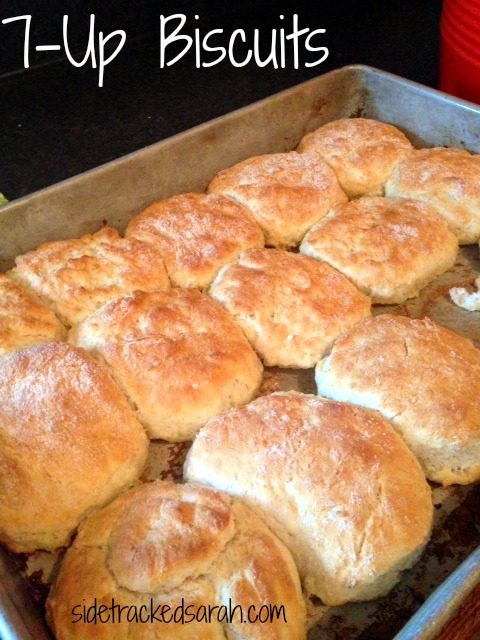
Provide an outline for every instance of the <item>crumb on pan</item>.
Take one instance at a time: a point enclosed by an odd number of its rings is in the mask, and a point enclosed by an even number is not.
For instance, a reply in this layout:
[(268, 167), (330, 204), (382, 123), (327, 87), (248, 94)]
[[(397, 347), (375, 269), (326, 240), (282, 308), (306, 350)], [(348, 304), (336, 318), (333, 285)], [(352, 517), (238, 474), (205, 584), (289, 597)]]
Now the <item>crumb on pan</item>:
[(475, 279), (474, 284), (477, 290), (470, 293), (465, 287), (455, 287), (450, 289), (449, 293), (452, 300), (458, 307), (468, 311), (480, 311), (480, 276)]

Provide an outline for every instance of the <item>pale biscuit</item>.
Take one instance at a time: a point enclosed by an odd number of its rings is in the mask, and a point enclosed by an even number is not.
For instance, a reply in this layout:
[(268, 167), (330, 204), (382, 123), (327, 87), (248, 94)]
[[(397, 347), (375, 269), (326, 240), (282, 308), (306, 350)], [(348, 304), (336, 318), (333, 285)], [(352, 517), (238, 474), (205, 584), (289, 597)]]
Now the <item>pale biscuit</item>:
[(0, 356), (6, 353), (46, 341), (61, 340), (66, 336), (66, 330), (52, 311), (45, 306), (31, 294), (5, 275), (0, 274)]
[(199, 432), (187, 457), (184, 474), (189, 481), (204, 483), (239, 497), (260, 515), (291, 551), (307, 592), (315, 594), (327, 605), (339, 605), (348, 601), (372, 599), (385, 594), (398, 581), (401, 571), (413, 565), (429, 538), (433, 511), (431, 492), (418, 462), (392, 427), (377, 413), (362, 408), (289, 391), (262, 397), (245, 406), (213, 419)]
[(397, 163), (412, 151), (413, 147), (404, 134), (392, 125), (366, 118), (346, 118), (330, 122), (303, 137), (298, 147), (299, 152), (318, 153), (334, 170), (342, 188), (351, 198), (365, 195), (382, 195), (385, 183)]
[(210, 183), (208, 190), (233, 198), (247, 207), (264, 232), (267, 245), (286, 248), (297, 246), (308, 229), (325, 215), (330, 208), (339, 203), (347, 200), (332, 169), (317, 155), (290, 152), (256, 156), (248, 159), (218, 173)]
[(302, 255), (274, 249), (261, 249), (244, 252), (237, 261), (221, 270), (209, 290), (210, 295), (223, 304), (240, 326), (266, 365), (273, 366), (311, 368), (338, 336), (358, 321), (370, 315), (370, 299), (359, 291), (347, 278), (327, 264)]
[(470, 291), (463, 287), (454, 287), (449, 290), (449, 294), (453, 302), (459, 307), (468, 311), (480, 311), (480, 277), (476, 277), (474, 284), (476, 290)]
[(383, 304), (398, 304), (418, 295), (419, 291), (436, 277), (452, 267), (455, 263), (458, 247), (457, 239), (445, 222), (429, 205), (413, 200), (372, 197), (364, 197), (335, 207), (330, 214), (311, 229), (304, 238), (300, 250), (304, 254), (326, 262), (344, 274), (362, 291), (371, 296), (373, 302)]
[(0, 361), (0, 541), (15, 552), (29, 552), (38, 549), (51, 550), (67, 544), (78, 523), (95, 508), (106, 504), (122, 490), (135, 482), (143, 468), (147, 456), (148, 439), (125, 398), (109, 374), (83, 351), (60, 342), (48, 342), (5, 355)]
[[(102, 626), (102, 640), (152, 640), (224, 640), (227, 636), (252, 640), (305, 640), (305, 608), (296, 567), (288, 550), (250, 509), (228, 496), (199, 486), (157, 481), (133, 489), (84, 522), (74, 543), (67, 553), (47, 603), (47, 618), (58, 639), (81, 640), (98, 638), (98, 627)], [(129, 623), (125, 614), (121, 623), (88, 624), (81, 621), (72, 624), (72, 610), (78, 612), (92, 605), (95, 597), (98, 606), (116, 604), (147, 613), (156, 610), (159, 621), (164, 606), (165, 622)], [(267, 613), (273, 604), (285, 613), (263, 624), (258, 621), (250, 624), (246, 620), (249, 609), (251, 617)], [(211, 622), (207, 621), (201, 609), (211, 610)], [(185, 618), (189, 623), (181, 624), (182, 600)], [(229, 611), (234, 612), (233, 621), (228, 621)], [(177, 608), (175, 620), (168, 622)]]
[(161, 438), (171, 441), (182, 441), (191, 439), (199, 428), (213, 416), (230, 408), (249, 401), (261, 384), (263, 371), (262, 365), (244, 335), (225, 310), (211, 298), (195, 289), (173, 289), (167, 292), (136, 293), (108, 304), (74, 328), (70, 336), (71, 341), (101, 357), (106, 363), (136, 409), (138, 416), (152, 438)]
[(318, 394), (338, 400), (350, 402), (377, 410), (390, 420), (420, 461), (429, 479), (446, 485), (454, 483), (466, 484), (480, 479), (480, 351), (474, 347), (471, 341), (433, 323), (430, 319), (416, 320), (401, 316), (381, 315), (359, 324), (336, 342), (329, 356), (319, 362), (316, 371)]
[(64, 324), (71, 325), (78, 322), (107, 302), (136, 290), (150, 291), (168, 289), (169, 282), (161, 254), (153, 247), (137, 240), (123, 239), (113, 228), (104, 228), (92, 235), (86, 235), (78, 239), (56, 241), (45, 243), (16, 259), (16, 267), (7, 274), (24, 286), (30, 289), (55, 311)]
[(418, 149), (400, 162), (395, 169), (385, 187), (386, 195), (394, 197), (404, 197), (417, 199), (432, 205), (448, 224), (451, 230), (458, 238), (460, 244), (476, 243), (480, 238), (480, 156), (461, 149), (442, 148)]
[(220, 268), (233, 260), (245, 249), (264, 246), (263, 232), (250, 215), (246, 208), (229, 198), (215, 194), (187, 193), (154, 203), (131, 220), (126, 231), (126, 236), (150, 243), (162, 253), (171, 282), (173, 286), (207, 288)]

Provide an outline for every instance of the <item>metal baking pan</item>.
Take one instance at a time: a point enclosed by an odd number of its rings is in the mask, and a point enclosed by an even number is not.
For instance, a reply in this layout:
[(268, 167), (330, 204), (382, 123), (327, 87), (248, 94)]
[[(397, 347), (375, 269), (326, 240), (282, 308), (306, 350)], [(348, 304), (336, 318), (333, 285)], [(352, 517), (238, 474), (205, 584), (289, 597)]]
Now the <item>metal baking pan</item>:
[[(338, 117), (363, 116), (390, 122), (404, 131), (416, 146), (459, 146), (480, 153), (480, 108), (384, 72), (366, 66), (349, 66), (326, 74), (288, 90), (14, 202), (0, 209), (0, 272), (12, 266), (14, 257), (48, 240), (72, 237), (97, 230), (104, 223), (123, 229), (130, 217), (154, 200), (182, 192), (204, 190), (214, 173), (252, 155), (293, 149), (306, 132)], [(480, 486), (434, 488), (436, 518), (433, 537), (422, 557), (388, 596), (376, 601), (327, 609), (312, 601), (310, 614), (318, 620), (310, 632), (309, 640), (389, 640), (397, 634), (399, 639), (433, 639), (447, 619), (480, 581), (480, 562), (473, 553), (480, 542)], [(61, 554), (36, 553), (29, 556), (15, 556), (0, 549), (0, 637), (4, 640), (43, 640), (50, 637), (43, 620), (42, 603)], [(448, 298), (449, 286), (469, 284), (480, 269), (477, 246), (462, 248), (455, 268), (429, 285), (419, 297), (398, 307), (378, 307), (373, 311), (402, 313), (415, 317), (425, 315), (473, 339), (480, 346), (480, 325), (478, 313), (468, 313), (456, 308)], [(144, 479), (156, 477), (181, 479), (182, 463), (189, 444), (176, 445), (153, 442)], [(313, 371), (267, 369), (262, 392), (291, 388), (314, 392)], [(454, 578), (435, 591), (456, 570)]]

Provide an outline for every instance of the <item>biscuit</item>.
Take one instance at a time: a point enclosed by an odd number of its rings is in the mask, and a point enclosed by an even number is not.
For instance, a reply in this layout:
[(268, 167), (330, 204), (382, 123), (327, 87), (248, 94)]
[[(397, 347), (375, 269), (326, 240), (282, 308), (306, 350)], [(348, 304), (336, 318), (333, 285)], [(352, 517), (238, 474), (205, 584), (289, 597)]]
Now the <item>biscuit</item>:
[(301, 253), (326, 262), (347, 276), (360, 290), (369, 295), (374, 303), (387, 304), (398, 304), (418, 295), (419, 291), (436, 277), (452, 267), (455, 263), (458, 247), (457, 239), (440, 216), (429, 205), (413, 200), (395, 199), (379, 197), (365, 197), (338, 206), (307, 233), (300, 248)]
[(359, 324), (335, 343), (330, 355), (317, 364), (316, 379), (319, 394), (338, 400), (351, 402), (377, 410), (393, 424), (421, 463), (427, 477), (431, 480), (447, 485), (454, 483), (466, 484), (480, 479), (480, 407), (478, 401), (480, 394), (480, 351), (474, 347), (471, 341), (433, 323), (430, 319), (416, 320), (401, 316), (381, 315)]
[(79, 239), (63, 240), (45, 243), (16, 259), (16, 267), (7, 274), (24, 286), (30, 289), (55, 311), (64, 324), (68, 326), (77, 323), (108, 301), (136, 290), (150, 291), (167, 289), (170, 285), (161, 254), (154, 247), (133, 239), (123, 239), (113, 228), (104, 228), (92, 235), (86, 235)]
[(399, 163), (386, 184), (385, 191), (387, 196), (413, 198), (431, 204), (447, 222), (451, 230), (457, 237), (460, 244), (476, 243), (480, 238), (480, 156), (461, 149), (432, 148), (417, 150)]
[(262, 365), (244, 335), (221, 305), (195, 289), (173, 289), (167, 292), (136, 293), (110, 303), (75, 327), (69, 336), (72, 342), (92, 352), (104, 360), (136, 409), (139, 418), (152, 438), (160, 438), (171, 441), (188, 441), (209, 418), (232, 407), (249, 401), (261, 384), (263, 371)]
[(246, 206), (264, 231), (267, 245), (284, 248), (297, 246), (308, 229), (325, 215), (330, 208), (339, 203), (347, 200), (337, 181), (335, 174), (325, 162), (316, 155), (289, 152), (256, 156), (248, 159), (218, 173), (211, 182), (208, 188), (209, 192), (221, 193), (232, 198)]
[(403, 133), (392, 125), (366, 118), (346, 118), (330, 122), (303, 137), (298, 147), (299, 152), (317, 153), (334, 169), (341, 187), (350, 198), (366, 195), (383, 195), (384, 184), (397, 163), (414, 149)]
[(62, 340), (66, 335), (65, 329), (53, 312), (42, 304), (33, 296), (12, 280), (0, 273), (0, 356), (11, 351), (20, 349), (42, 342), (56, 340)]
[(170, 279), (173, 286), (207, 288), (220, 268), (235, 259), (245, 249), (264, 246), (263, 232), (243, 206), (229, 198), (214, 194), (187, 193), (154, 203), (141, 213), (134, 217), (127, 227), (126, 236), (153, 244), (163, 256)]
[(123, 395), (107, 372), (84, 352), (61, 342), (48, 342), (5, 355), (0, 361), (0, 541), (15, 552), (29, 552), (39, 549), (51, 550), (68, 543), (78, 523), (92, 510), (107, 503), (122, 490), (137, 480), (146, 460), (148, 439)]
[(431, 492), (418, 462), (392, 427), (377, 413), (361, 408), (295, 392), (282, 392), (262, 397), (245, 406), (212, 419), (198, 434), (187, 457), (184, 473), (187, 480), (206, 484), (241, 498), (250, 507), (255, 510), (291, 551), (307, 592), (316, 595), (327, 605), (339, 605), (349, 601), (372, 599), (385, 594), (398, 581), (401, 571), (412, 566), (429, 538), (433, 511)]
[(266, 365), (273, 366), (307, 368), (312, 367), (338, 336), (358, 321), (370, 315), (370, 299), (359, 291), (347, 278), (327, 264), (305, 256), (275, 249), (261, 249), (244, 252), (236, 262), (223, 268), (214, 281), (209, 291), (210, 295), (224, 305), (240, 326)]
[[(101, 625), (103, 640), (135, 639), (188, 640), (222, 640), (227, 636), (257, 640), (305, 640), (305, 607), (296, 568), (289, 552), (254, 513), (238, 501), (207, 488), (158, 481), (142, 485), (124, 494), (107, 507), (84, 522), (74, 543), (67, 552), (47, 603), (47, 618), (58, 640), (84, 640), (98, 638), (98, 625), (72, 621), (72, 612), (92, 606), (95, 597), (98, 606), (111, 607), (113, 597), (116, 605), (151, 611), (157, 608), (157, 621), (164, 607), (165, 622), (129, 624), (126, 614), (120, 623), (106, 622)], [(245, 618), (250, 606), (252, 616), (259, 615), (261, 607), (268, 609), (272, 605), (283, 608), (284, 616), (265, 624), (258, 622), (248, 624)], [(202, 608), (214, 607), (210, 623), (202, 617)], [(183, 597), (183, 610), (192, 616), (188, 624), (182, 624), (180, 616)], [(231, 622), (227, 620), (228, 610), (236, 612)], [(179, 615), (173, 621), (175, 607)], [(241, 623), (241, 607), (245, 622)]]

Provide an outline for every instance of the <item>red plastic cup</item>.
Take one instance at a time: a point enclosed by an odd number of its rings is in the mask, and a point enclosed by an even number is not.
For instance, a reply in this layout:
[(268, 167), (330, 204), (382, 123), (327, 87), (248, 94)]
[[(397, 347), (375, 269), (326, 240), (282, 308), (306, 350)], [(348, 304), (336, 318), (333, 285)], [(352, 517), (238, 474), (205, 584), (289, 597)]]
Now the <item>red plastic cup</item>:
[(444, 0), (441, 25), (440, 87), (443, 91), (480, 104), (480, 0)]
[(472, 24), (466, 19), (464, 14), (459, 17), (457, 17), (453, 11), (445, 12), (442, 17), (442, 35), (445, 34), (459, 40), (461, 47), (466, 48), (480, 49), (480, 22), (478, 29), (472, 29)]

